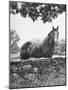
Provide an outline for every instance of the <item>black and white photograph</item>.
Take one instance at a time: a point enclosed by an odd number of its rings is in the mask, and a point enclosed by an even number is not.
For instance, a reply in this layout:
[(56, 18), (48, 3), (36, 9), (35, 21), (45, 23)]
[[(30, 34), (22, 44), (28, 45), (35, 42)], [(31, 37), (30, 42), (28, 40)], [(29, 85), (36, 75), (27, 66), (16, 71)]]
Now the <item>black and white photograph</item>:
[(66, 4), (46, 3), (38, 2), (34, 2), (16, 1), (9, 1), (9, 88), (11, 89), (28, 88), (45, 87), (62, 86), (66, 86), (66, 39), (67, 32), (66, 27)]

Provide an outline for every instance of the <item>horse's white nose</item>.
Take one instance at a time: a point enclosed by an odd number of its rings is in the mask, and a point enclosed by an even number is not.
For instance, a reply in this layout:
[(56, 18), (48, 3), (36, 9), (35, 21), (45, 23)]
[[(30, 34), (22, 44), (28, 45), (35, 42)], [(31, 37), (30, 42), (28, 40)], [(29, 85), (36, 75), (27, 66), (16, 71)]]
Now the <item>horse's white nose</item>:
[(58, 42), (58, 40), (59, 39), (55, 38), (55, 42)]

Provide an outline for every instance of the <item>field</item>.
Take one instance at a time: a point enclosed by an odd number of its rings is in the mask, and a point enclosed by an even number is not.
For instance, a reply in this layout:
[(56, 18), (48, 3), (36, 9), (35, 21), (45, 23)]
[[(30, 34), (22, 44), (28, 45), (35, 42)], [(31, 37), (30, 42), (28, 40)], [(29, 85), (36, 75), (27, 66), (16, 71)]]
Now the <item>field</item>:
[[(66, 58), (64, 57), (55, 57), (51, 58), (37, 58), (39, 59), (35, 58), (31, 58), (27, 60), (22, 60), (18, 61), (19, 59), (18, 57), (18, 60), (14, 62), (14, 61), (10, 61), (10, 78), (9, 76), (10, 81), (9, 84), (10, 88), (20, 88), (35, 87), (50, 86), (54, 86), (61, 85), (59, 86), (64, 85), (66, 85)], [(15, 61), (16, 59), (17, 59), (16, 57)]]

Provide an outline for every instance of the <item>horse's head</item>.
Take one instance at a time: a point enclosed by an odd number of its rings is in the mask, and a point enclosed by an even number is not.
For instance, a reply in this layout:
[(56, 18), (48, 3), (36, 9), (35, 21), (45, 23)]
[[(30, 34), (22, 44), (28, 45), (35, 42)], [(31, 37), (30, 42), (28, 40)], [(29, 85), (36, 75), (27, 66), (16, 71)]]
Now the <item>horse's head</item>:
[(55, 29), (53, 25), (52, 30), (48, 35), (49, 40), (50, 39), (53, 38), (55, 43), (56, 41), (57, 43), (59, 34), (58, 29), (59, 27), (57, 25), (57, 29), (56, 27)]
[(58, 30), (59, 28), (57, 25), (57, 28), (52, 27), (52, 29), (53, 35), (52, 33), (55, 43), (57, 43), (59, 34)]

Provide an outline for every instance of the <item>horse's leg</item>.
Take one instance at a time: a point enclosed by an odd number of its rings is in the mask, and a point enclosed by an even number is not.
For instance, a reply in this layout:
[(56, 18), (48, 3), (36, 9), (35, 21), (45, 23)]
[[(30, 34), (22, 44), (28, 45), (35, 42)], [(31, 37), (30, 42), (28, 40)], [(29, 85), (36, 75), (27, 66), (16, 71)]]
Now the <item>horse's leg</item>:
[(24, 59), (24, 56), (26, 52), (26, 50), (21, 50), (20, 55), (20, 59)]

